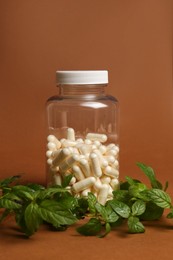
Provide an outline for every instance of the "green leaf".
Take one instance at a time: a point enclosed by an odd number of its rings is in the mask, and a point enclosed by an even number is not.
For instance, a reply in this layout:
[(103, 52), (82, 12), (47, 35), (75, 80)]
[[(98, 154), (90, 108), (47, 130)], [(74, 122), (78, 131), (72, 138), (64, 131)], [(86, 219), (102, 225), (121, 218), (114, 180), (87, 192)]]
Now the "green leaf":
[(31, 189), (35, 191), (43, 190), (46, 188), (43, 186), (38, 184), (32, 183), (28, 183), (27, 186), (28, 187)]
[(17, 185), (12, 188), (12, 192), (23, 199), (31, 201), (33, 200), (33, 196), (34, 190), (33, 190), (30, 188), (26, 186), (22, 185)]
[(122, 202), (114, 200), (111, 200), (109, 204), (115, 212), (119, 215), (124, 218), (128, 218), (130, 214), (131, 211), (130, 210), (129, 206)]
[(129, 232), (132, 233), (141, 233), (145, 232), (145, 229), (143, 225), (139, 220), (139, 218), (132, 216), (131, 215), (128, 219), (128, 224)]
[(142, 220), (146, 220), (150, 221), (153, 220), (157, 220), (163, 215), (164, 209), (160, 207), (153, 203), (153, 202), (150, 201), (146, 203), (146, 208), (145, 212), (141, 215), (140, 214), (140, 219)]
[(162, 208), (170, 208), (171, 206), (171, 199), (169, 195), (165, 192), (163, 190), (157, 189), (153, 189), (148, 191), (148, 195), (152, 201), (154, 203), (158, 206)]
[(102, 238), (109, 234), (111, 230), (111, 225), (108, 223), (106, 223), (105, 226), (105, 233), (97, 236), (100, 238)]
[(114, 199), (119, 200), (117, 201), (121, 201), (125, 203), (130, 201), (131, 197), (128, 190), (115, 190), (114, 192), (113, 190)]
[(13, 201), (9, 199), (3, 198), (1, 198), (0, 201), (0, 208), (11, 209), (9, 210), (17, 209), (21, 208), (21, 204), (20, 204), (17, 202)]
[(105, 206), (104, 206), (97, 202), (95, 205), (95, 207), (98, 213), (100, 213), (104, 221), (107, 221), (107, 216), (108, 218), (107, 212)]
[(105, 207), (107, 215), (106, 222), (111, 223), (117, 222), (119, 218), (120, 217), (116, 214), (115, 210), (114, 212), (110, 205), (106, 205), (106, 207)]
[(79, 227), (76, 229), (78, 233), (79, 233), (86, 236), (94, 236), (98, 234), (98, 232), (99, 234), (102, 228), (102, 225), (99, 219), (93, 218), (91, 218), (87, 223), (80, 227)]
[(88, 202), (89, 210), (91, 214), (95, 214), (96, 212), (95, 203), (96, 205), (97, 199), (93, 193), (89, 192), (88, 195), (88, 200), (87, 198)]
[[(120, 185), (120, 190), (128, 190), (131, 184), (130, 185), (129, 182), (125, 181), (126, 182), (121, 182)], [(128, 178), (130, 178), (130, 179), (127, 180), (130, 180), (131, 179), (131, 180), (130, 183), (134, 183), (133, 184), (137, 183), (141, 183), (142, 182), (136, 179), (133, 179), (131, 178), (127, 176), (125, 177)]]
[(152, 188), (162, 189), (162, 184), (156, 179), (154, 171), (151, 167), (146, 165), (142, 163), (139, 163), (138, 161), (137, 165), (144, 173), (149, 179), (151, 184)]
[(146, 203), (145, 202), (141, 200), (137, 200), (132, 206), (132, 214), (133, 216), (137, 216), (141, 215), (145, 212), (146, 208)]
[(0, 182), (0, 187), (3, 187), (7, 186), (12, 183), (19, 179), (21, 176), (19, 175), (15, 175), (17, 176), (14, 176), (4, 179), (1, 181)]
[(51, 188), (51, 187), (46, 189), (42, 191), (41, 190), (37, 197), (38, 198), (42, 200), (49, 198), (58, 193), (68, 193), (68, 192), (65, 188), (59, 187), (55, 187)]
[(51, 200), (52, 201), (46, 200), (40, 203), (38, 211), (40, 216), (44, 221), (45, 221), (52, 224), (55, 227), (57, 227), (61, 225), (70, 225), (76, 222), (77, 221), (76, 217), (72, 214), (70, 210), (67, 209), (59, 203), (55, 201)]
[(169, 185), (168, 181), (167, 180), (165, 184), (164, 191), (166, 191), (167, 190)]
[(62, 183), (62, 187), (65, 188), (68, 186), (69, 186), (69, 184), (73, 176), (73, 174), (69, 174), (71, 175), (64, 176), (64, 178)]
[(143, 199), (143, 197), (141, 193), (144, 191), (148, 190), (147, 189), (146, 185), (142, 183), (137, 183), (135, 184), (130, 186), (129, 189), (129, 194), (133, 197), (141, 199)]
[(26, 234), (29, 236), (30, 236), (36, 232), (39, 227), (41, 223), (42, 222), (40, 217), (39, 214), (38, 210), (38, 206), (35, 202), (31, 202), (27, 207), (24, 213), (24, 217), (26, 226), (27, 228)]

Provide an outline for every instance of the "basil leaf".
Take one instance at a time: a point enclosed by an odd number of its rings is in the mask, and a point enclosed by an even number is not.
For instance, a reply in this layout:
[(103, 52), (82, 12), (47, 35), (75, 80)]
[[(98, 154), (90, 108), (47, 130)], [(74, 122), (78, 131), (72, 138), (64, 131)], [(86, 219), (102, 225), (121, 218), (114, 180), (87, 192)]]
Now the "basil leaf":
[(1, 181), (0, 182), (0, 187), (3, 187), (7, 186), (12, 183), (19, 179), (21, 176), (19, 175), (15, 175), (17, 176), (14, 176), (4, 179)]
[(21, 204), (19, 204), (19, 203), (9, 199), (3, 198), (1, 198), (0, 201), (0, 208), (11, 209), (11, 210), (16, 209), (17, 209), (21, 208)]
[(157, 189), (153, 189), (148, 191), (148, 195), (152, 201), (154, 203), (158, 206), (162, 208), (170, 208), (171, 206), (171, 199), (169, 195), (165, 192), (163, 190)]
[(162, 184), (156, 179), (154, 171), (151, 167), (146, 165), (142, 163), (139, 163), (138, 161), (137, 165), (144, 173), (149, 179), (151, 184), (152, 188), (162, 189)]
[(55, 187), (44, 189), (46, 190), (40, 191), (40, 192), (37, 197), (38, 198), (42, 200), (46, 199), (51, 197), (57, 193), (67, 193), (65, 192), (69, 193), (68, 192), (66, 189), (59, 186), (60, 187)]
[(42, 222), (38, 212), (38, 206), (37, 204), (32, 202), (33, 203), (31, 203), (27, 206), (25, 211), (24, 214), (25, 223), (27, 228), (27, 231), (26, 232), (28, 236), (29, 236), (35, 233), (39, 227), (41, 223)]
[(119, 217), (116, 213), (111, 207), (111, 206), (108, 205), (105, 207), (107, 215), (106, 220), (106, 222), (111, 223), (117, 222), (119, 218)]
[(73, 176), (71, 173), (70, 175), (68, 175), (63, 178), (62, 187), (64, 188), (68, 186), (69, 186), (69, 184)]
[(141, 233), (145, 232), (145, 229), (143, 225), (139, 220), (139, 218), (132, 216), (131, 215), (128, 219), (128, 224), (129, 232), (132, 233)]
[(137, 216), (141, 215), (145, 212), (146, 208), (146, 203), (145, 202), (141, 200), (137, 200), (132, 206), (132, 214), (133, 216)]
[(147, 190), (147, 188), (145, 184), (141, 183), (137, 183), (135, 184), (130, 186), (129, 189), (129, 193), (132, 197), (139, 198), (143, 199), (143, 198), (141, 193), (146, 190)]
[(98, 232), (99, 234), (102, 228), (102, 225), (100, 221), (101, 220), (99, 220), (95, 218), (91, 218), (87, 223), (80, 227), (79, 227), (76, 229), (78, 233), (79, 233), (86, 236), (93, 236), (98, 234)]
[(106, 223), (105, 226), (105, 233), (97, 236), (100, 238), (102, 238), (106, 236), (106, 234), (107, 236), (109, 232), (110, 234), (111, 229), (111, 225), (108, 223)]
[(61, 225), (70, 225), (76, 222), (77, 221), (76, 217), (72, 214), (70, 210), (66, 210), (62, 205), (55, 201), (51, 201), (47, 200), (40, 203), (38, 211), (40, 216), (44, 221), (45, 221), (52, 224), (55, 227), (57, 227)]
[(96, 205), (97, 199), (93, 193), (89, 192), (88, 194), (88, 198), (87, 201), (88, 199), (88, 204), (90, 213), (95, 214), (96, 212), (95, 203)]
[(131, 210), (130, 212), (130, 207), (124, 203), (119, 201), (113, 200), (109, 202), (109, 204), (115, 212), (119, 215), (124, 218), (128, 218), (130, 214)]
[(167, 214), (167, 218), (172, 219), (173, 217), (173, 208), (171, 208), (170, 213)]
[(115, 190), (114, 192), (113, 190), (114, 199), (115, 199), (119, 201), (125, 202), (125, 203), (130, 201), (131, 197), (128, 190)]
[(158, 206), (152, 202), (151, 201), (146, 203), (146, 208), (145, 212), (141, 215), (139, 216), (141, 220), (146, 220), (150, 221), (153, 220), (157, 220), (163, 215), (164, 209)]

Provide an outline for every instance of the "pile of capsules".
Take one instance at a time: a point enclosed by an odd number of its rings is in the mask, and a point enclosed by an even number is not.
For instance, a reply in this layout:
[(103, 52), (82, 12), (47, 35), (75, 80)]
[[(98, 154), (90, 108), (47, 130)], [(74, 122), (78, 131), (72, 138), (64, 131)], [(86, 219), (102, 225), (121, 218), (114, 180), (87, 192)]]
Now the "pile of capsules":
[(53, 135), (49, 135), (47, 139), (48, 141), (47, 147), (48, 149), (46, 153), (47, 157), (48, 157), (47, 162), (50, 167), (49, 172), (53, 180), (53, 184), (61, 185), (64, 176), (71, 174), (73, 174), (71, 181), (68, 188), (70, 192), (77, 196), (88, 197), (88, 192), (92, 192), (96, 196), (99, 203), (105, 205), (106, 201), (113, 198), (112, 191), (119, 189), (119, 161), (118, 163), (119, 147), (113, 143), (106, 145), (103, 144), (107, 142), (107, 137), (105, 134), (91, 133), (86, 134), (85, 139), (80, 138), (76, 140), (74, 128), (67, 128), (67, 138), (59, 140)]

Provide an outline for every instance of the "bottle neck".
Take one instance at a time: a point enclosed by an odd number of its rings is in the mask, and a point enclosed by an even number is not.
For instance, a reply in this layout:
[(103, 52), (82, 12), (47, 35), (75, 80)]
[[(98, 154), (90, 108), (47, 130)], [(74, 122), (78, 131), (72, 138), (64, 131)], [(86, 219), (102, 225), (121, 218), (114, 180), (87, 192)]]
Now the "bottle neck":
[(96, 84), (94, 85), (59, 85), (59, 95), (64, 97), (67, 98), (93, 98), (105, 95), (105, 90), (106, 84)]

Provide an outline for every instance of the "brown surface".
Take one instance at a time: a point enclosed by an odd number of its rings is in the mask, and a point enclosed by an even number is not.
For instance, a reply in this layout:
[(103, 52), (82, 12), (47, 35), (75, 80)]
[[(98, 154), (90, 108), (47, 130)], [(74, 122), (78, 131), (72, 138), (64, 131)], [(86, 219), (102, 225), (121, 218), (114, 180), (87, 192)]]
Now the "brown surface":
[[(140, 174), (135, 165), (135, 161), (141, 161), (154, 167), (162, 181), (168, 179), (173, 187), (173, 163), (172, 159), (173, 151), (173, 114), (172, 69), (172, 0), (147, 0), (143, 1), (131, 0), (111, 0), (107, 1), (97, 0), (90, 0), (86, 1), (76, 0), (72, 1), (68, 0), (45, 0), (39, 1), (7, 0), (0, 2), (0, 33), (1, 37), (0, 46), (0, 70), (1, 74), (0, 117), (0, 178), (21, 172), (25, 172), (24, 179), (30, 181), (45, 182), (44, 162), (45, 146), (45, 102), (47, 98), (55, 93), (55, 70), (60, 69), (108, 69), (110, 78), (109, 93), (115, 96), (119, 99), (121, 107), (121, 134), (120, 138), (121, 154), (121, 179), (127, 174), (136, 177)], [(2, 226), (0, 244), (2, 259), (19, 259), (22, 255), (23, 259), (45, 259), (50, 258), (70, 259), (70, 257), (78, 259), (82, 258), (101, 259), (115, 259), (115, 255), (120, 259), (133, 258), (150, 259), (154, 257), (158, 259), (170, 259), (173, 232), (169, 229), (156, 228), (150, 227), (145, 235), (129, 236), (122, 236), (120, 231), (117, 235), (113, 234), (102, 240), (94, 238), (81, 238), (71, 229), (66, 233), (48, 233), (43, 230), (30, 240), (22, 240), (11, 227), (4, 232)]]
[(1, 226), (0, 231), (0, 260), (16, 259), (35, 260), (56, 259), (67, 260), (74, 259), (78, 260), (81, 259), (102, 260), (106, 259), (113, 260), (117, 259), (121, 260), (130, 259), (153, 260), (153, 258), (159, 260), (172, 260), (172, 246), (173, 226), (171, 222), (163, 218), (162, 220), (157, 222), (146, 225), (146, 233), (142, 234), (134, 235), (127, 233), (126, 226), (122, 227), (108, 235), (108, 236), (102, 239), (95, 237), (85, 237), (78, 235), (74, 228), (70, 228), (64, 232), (55, 232), (47, 230), (45, 225), (39, 232), (29, 239), (25, 238), (16, 228), (16, 227), (12, 222), (5, 226)]

